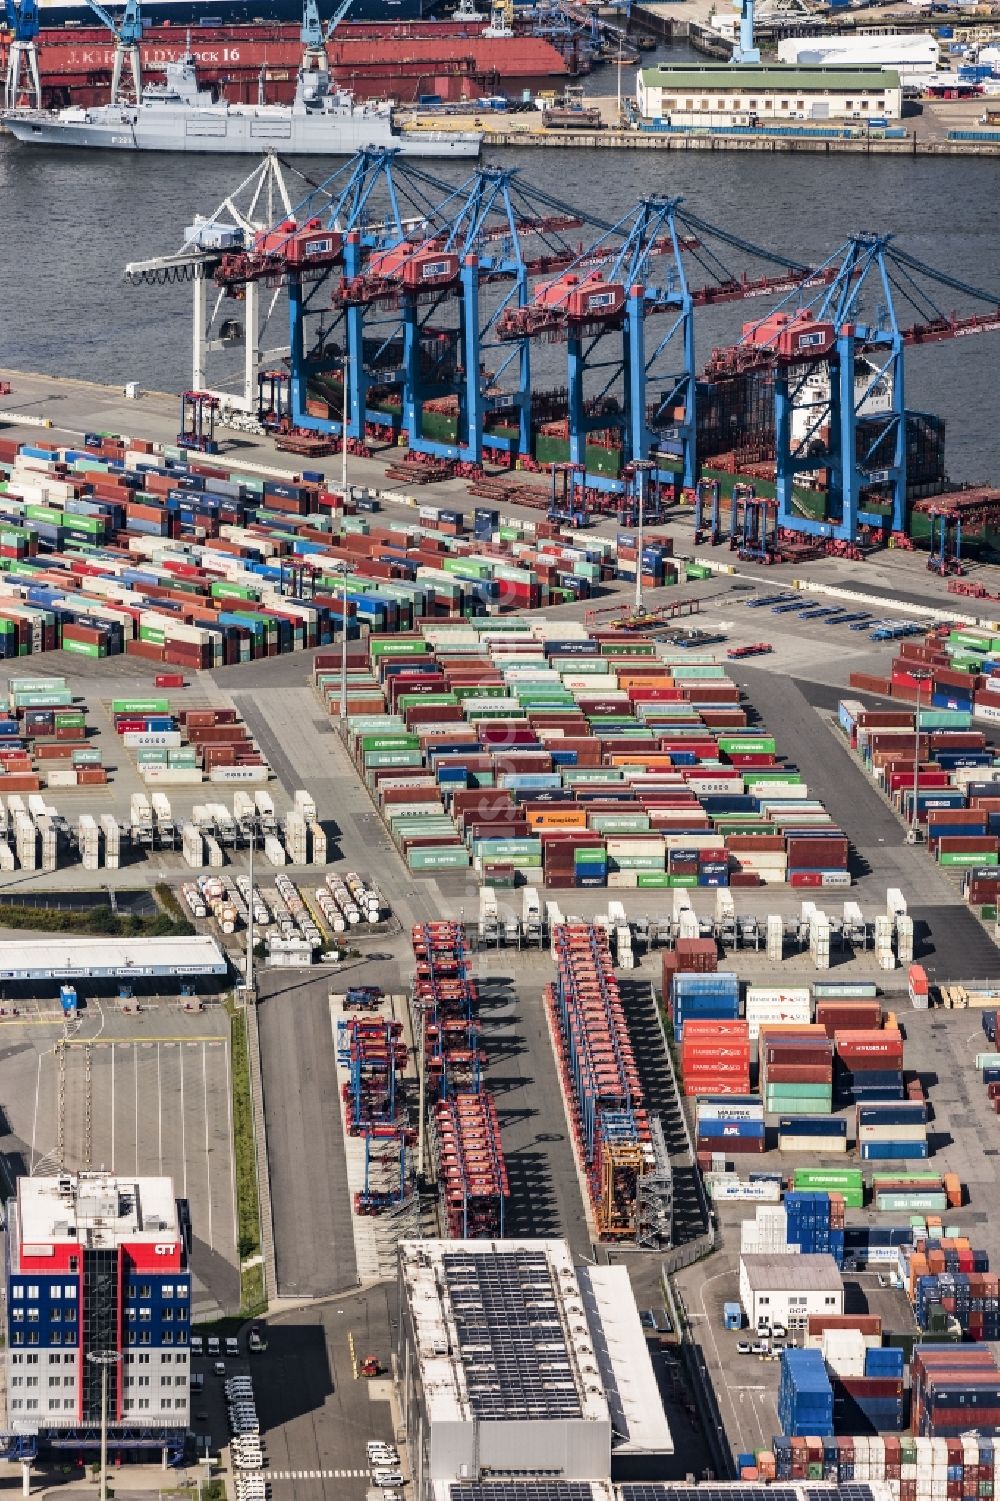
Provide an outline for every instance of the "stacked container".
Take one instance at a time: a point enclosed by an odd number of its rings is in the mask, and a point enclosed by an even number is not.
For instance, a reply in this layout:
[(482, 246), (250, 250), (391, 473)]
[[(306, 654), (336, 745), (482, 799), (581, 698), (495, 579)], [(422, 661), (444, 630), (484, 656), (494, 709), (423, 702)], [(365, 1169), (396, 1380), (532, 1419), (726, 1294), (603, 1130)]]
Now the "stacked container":
[(880, 1030), (883, 1020), (881, 1003), (875, 999), (837, 999), (817, 997), (815, 1019), (817, 1024), (823, 1026), (831, 1039), (839, 1032)]
[(786, 1024), (799, 1024), (808, 1025), (812, 1019), (812, 1003), (809, 988), (780, 985), (766, 986), (752, 985), (747, 988), (745, 999), (745, 1014), (749, 1027), (750, 1044), (756, 1045), (761, 1027)]
[(793, 1191), (786, 1194), (785, 1207), (787, 1215), (789, 1244), (797, 1246), (803, 1254), (826, 1253), (832, 1255), (839, 1266), (843, 1267), (845, 1228), (845, 1204), (842, 1197), (819, 1191)]
[(903, 1096), (903, 1038), (898, 1030), (885, 1029), (877, 1031), (855, 1031), (839, 1032), (835, 1035), (838, 1088), (843, 1099), (860, 1103), (864, 1102), (901, 1100)]
[(862, 1170), (853, 1168), (813, 1168), (795, 1168), (792, 1181), (795, 1190), (818, 1190), (837, 1194), (843, 1198), (847, 1208), (862, 1208), (864, 1203), (864, 1187)]
[(927, 1131), (927, 1105), (923, 1102), (893, 1101), (858, 1104), (856, 1108), (856, 1136), (859, 1156), (865, 1160), (925, 1160), (929, 1154)]
[(958, 1438), (934, 1439), (887, 1432), (881, 1435), (857, 1434), (810, 1440), (782, 1436), (775, 1439), (773, 1448), (755, 1454), (752, 1477), (746, 1466), (741, 1469), (742, 1478), (784, 1482), (817, 1478), (841, 1486), (857, 1483), (883, 1485), (893, 1501), (952, 1501), (956, 1498), (982, 1498), (991, 1496), (994, 1483), (995, 1437), (974, 1430)]
[(833, 1433), (833, 1392), (822, 1355), (816, 1350), (788, 1348), (782, 1354), (778, 1404), (778, 1417), (782, 1432), (790, 1436), (816, 1435), (821, 1437)]
[(985, 1432), (1000, 1427), (1000, 1372), (993, 1352), (982, 1347), (917, 1345), (914, 1349), (911, 1367), (912, 1399), (911, 1428), (916, 1435), (931, 1438), (957, 1438), (974, 1430)]
[[(669, 997), (665, 996), (677, 1040), (683, 1040), (685, 1022), (689, 1019), (699, 1021), (739, 1021), (740, 995), (738, 976), (727, 972), (715, 972), (710, 974), (678, 973), (673, 976)], [(739, 1092), (748, 1092), (749, 1084)], [(707, 1092), (722, 1092), (708, 1088)], [(742, 1035), (746, 1039), (746, 1026)]]
[(718, 1093), (698, 1099), (696, 1150), (698, 1154), (734, 1154), (759, 1153), (765, 1150), (764, 1106), (759, 1096), (747, 1093), (732, 1096)]
[(846, 1118), (831, 1116), (781, 1116), (778, 1125), (778, 1149), (782, 1152), (807, 1152), (815, 1155), (846, 1154), (848, 1143)]
[(758, 1047), (759, 1085), (767, 1111), (783, 1117), (810, 1116), (832, 1112), (833, 1071), (833, 1047), (822, 1028), (785, 1026), (761, 1028)]
[[(740, 1020), (708, 1020), (690, 1017), (684, 1026), (681, 1053), (681, 1070), (684, 1095), (723, 1094), (748, 1095), (750, 1088), (750, 1047), (747, 1035), (747, 1022)], [(762, 1140), (762, 1131), (753, 1139)], [(750, 1150), (764, 1150), (761, 1145)]]

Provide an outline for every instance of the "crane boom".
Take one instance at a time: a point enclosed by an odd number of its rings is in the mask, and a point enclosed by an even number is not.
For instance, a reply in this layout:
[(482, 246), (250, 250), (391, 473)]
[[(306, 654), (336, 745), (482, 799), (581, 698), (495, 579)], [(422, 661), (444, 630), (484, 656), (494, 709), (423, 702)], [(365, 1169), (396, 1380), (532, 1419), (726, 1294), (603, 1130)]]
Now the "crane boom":
[(135, 102), (139, 102), (142, 92), (140, 46), (144, 30), (144, 22), (141, 15), (139, 0), (127, 0), (121, 21), (117, 22), (109, 11), (97, 0), (87, 0), (89, 7), (111, 33), (115, 43), (111, 91), (111, 104), (118, 103), (124, 65), (127, 58), (131, 71)]
[(27, 85), (32, 91), (36, 108), (42, 109), (42, 96), (37, 51), (37, 39), (40, 28), (40, 18), (37, 0), (5, 0), (5, 12), (12, 35), (5, 84), (5, 102), (8, 109), (16, 108), (21, 87), (22, 72), (27, 73)]

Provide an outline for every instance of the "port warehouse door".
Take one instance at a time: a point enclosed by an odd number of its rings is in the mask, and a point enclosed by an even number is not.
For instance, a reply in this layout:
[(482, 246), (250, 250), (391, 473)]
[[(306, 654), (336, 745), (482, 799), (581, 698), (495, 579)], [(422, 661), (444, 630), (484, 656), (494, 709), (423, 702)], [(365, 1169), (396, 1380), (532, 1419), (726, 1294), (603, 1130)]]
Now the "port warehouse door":
[(811, 105), (811, 118), (819, 120), (824, 120), (829, 119), (831, 114), (829, 101), (813, 101)]

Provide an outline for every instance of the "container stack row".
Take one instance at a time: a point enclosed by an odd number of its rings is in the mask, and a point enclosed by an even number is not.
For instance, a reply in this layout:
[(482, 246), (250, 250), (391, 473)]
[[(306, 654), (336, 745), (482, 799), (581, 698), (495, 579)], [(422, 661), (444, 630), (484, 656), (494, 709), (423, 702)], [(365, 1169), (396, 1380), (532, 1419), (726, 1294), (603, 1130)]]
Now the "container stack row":
[[(347, 503), (325, 488), (320, 473), (282, 482), (240, 473), (177, 449), (89, 436), (85, 448), (65, 449), (0, 440), (0, 480), (7, 481), (0, 517), (0, 563), (23, 590), (0, 618), (0, 657), (63, 647), (93, 657), (122, 652), (179, 666), (194, 646), (229, 663), (324, 642), (342, 613), (345, 575), (348, 617), (377, 630), (406, 630), (415, 619), (460, 617), (468, 612), (532, 609), (588, 597), (594, 586), (630, 570), (629, 539), (581, 538), (550, 523), (500, 526), (495, 512), (470, 536), (465, 514), (422, 506), (415, 524), (380, 524), (369, 517), (379, 504), (371, 498)], [(666, 543), (644, 548), (643, 573), (655, 587), (678, 580)], [(111, 589), (85, 582), (103, 575), (121, 584)], [(190, 604), (195, 613), (175, 618), (177, 604)]]
[[(719, 1024), (738, 1021), (740, 1017), (740, 989), (737, 976), (733, 973), (717, 971), (713, 962), (708, 972), (677, 971), (677, 965), (687, 962), (687, 945), (697, 944), (701, 950), (711, 947), (711, 958), (716, 957), (714, 940), (681, 940), (675, 949), (663, 954), (664, 1000), (677, 1040), (683, 1042), (686, 1029), (691, 1024), (700, 1025), (714, 1022)], [(749, 1046), (749, 1037), (744, 1023), (743, 1039)], [(668, 957), (674, 961), (667, 964)]]
[(926, 829), (928, 850), (942, 866), (961, 870), (966, 899), (992, 919), (1000, 896), (1000, 776), (995, 751), (983, 728), (1000, 721), (1000, 637), (973, 630), (953, 630), (946, 634), (932, 632), (922, 641), (902, 641), (888, 679), (851, 678), (852, 686), (887, 694), (901, 701), (899, 709), (868, 710), (852, 699), (840, 703), (839, 722), (869, 771), (890, 795), (907, 821), (915, 820)]
[(751, 1086), (750, 1067), (750, 1047), (747, 1034), (747, 1022), (740, 1020), (719, 1021), (690, 1019), (685, 1026), (681, 1052), (681, 1071), (684, 1095), (697, 1097), (712, 1092), (748, 1095)]
[(9, 679), (7, 695), (0, 695), (0, 790), (10, 793), (35, 792), (43, 785), (55, 788), (105, 784), (108, 779), (99, 748), (88, 744), (86, 709), (74, 696), (63, 677), (30, 677), (18, 675)]
[(482, 1088), (482, 1073), (486, 1058), (481, 1046), (477, 988), (465, 944), (463, 925), (441, 921), (415, 925), (411, 933), (415, 970), (412, 995), (414, 1024), (422, 1036), (425, 1076), (438, 1174), (442, 1189), (449, 1234), (454, 1237), (489, 1238), (503, 1234), (504, 1206), (510, 1192), (494, 1097)]
[(772, 1449), (748, 1456), (752, 1464), (741, 1464), (741, 1479), (784, 1482), (820, 1479), (837, 1485), (878, 1483), (886, 1486), (894, 1501), (938, 1501), (942, 1498), (989, 1498), (993, 1493), (995, 1456), (1000, 1465), (1000, 1454), (994, 1436), (972, 1430), (960, 1438), (863, 1434), (800, 1438), (784, 1436), (775, 1439)]
[(901, 1247), (898, 1252), (897, 1269), (912, 1306), (917, 1326), (928, 1333), (939, 1334), (958, 1327), (965, 1338), (973, 1342), (994, 1341), (1000, 1338), (1000, 1279), (989, 1271), (989, 1257), (985, 1251), (973, 1249), (965, 1239), (943, 1239), (933, 1242), (914, 1237), (913, 1245)]
[(112, 701), (113, 724), (124, 748), (135, 757), (138, 771), (146, 786), (200, 784), (205, 778), (216, 783), (266, 783), (270, 774), (266, 761), (234, 708), (228, 707), (173, 710), (169, 697), (130, 698)]
[(553, 946), (557, 972), (555, 982), (546, 987), (544, 999), (564, 1093), (570, 1111), (575, 1147), (586, 1179), (599, 1235), (611, 1239), (631, 1239), (636, 1232), (636, 1195), (638, 1182), (654, 1164), (653, 1151), (641, 1084), (604, 929), (588, 925), (563, 923), (557, 928)]
[(699, 1096), (696, 1109), (696, 1151), (698, 1155), (760, 1154), (766, 1150), (766, 1132), (763, 1104), (759, 1096), (747, 1092), (742, 1095), (717, 1094)]
[(833, 1108), (834, 1047), (822, 1027), (812, 1024), (784, 1026), (760, 1028), (758, 1043), (758, 1064), (759, 1086), (767, 1111), (783, 1118), (831, 1113)]
[(915, 1434), (925, 1438), (959, 1440), (974, 1430), (986, 1432), (1000, 1428), (1000, 1372), (994, 1352), (982, 1347), (919, 1345), (914, 1348), (911, 1367), (912, 1407), (911, 1425)]
[[(447, 624), (424, 622), (417, 633), (371, 636), (365, 663), (357, 652), (349, 659), (346, 701), (348, 742), (356, 764), (399, 849), (413, 871), (473, 867), (486, 885), (503, 887), (515, 879), (565, 888), (604, 884), (619, 888), (753, 886), (776, 883), (818, 887), (850, 885), (846, 839), (794, 769), (780, 763), (773, 736), (748, 731), (739, 688), (718, 664), (659, 657), (657, 644), (558, 622), (525, 619)], [(315, 686), (324, 702), (339, 713), (341, 681), (335, 652), (317, 657)]]
[(925, 1160), (929, 1155), (926, 1103), (918, 1101), (892, 1101), (858, 1104), (856, 1108), (856, 1137), (859, 1155), (863, 1160)]
[(815, 1435), (824, 1436), (833, 1432), (833, 1391), (822, 1354), (812, 1349), (788, 1348), (782, 1353), (778, 1400), (778, 1417), (782, 1432), (794, 1436)]

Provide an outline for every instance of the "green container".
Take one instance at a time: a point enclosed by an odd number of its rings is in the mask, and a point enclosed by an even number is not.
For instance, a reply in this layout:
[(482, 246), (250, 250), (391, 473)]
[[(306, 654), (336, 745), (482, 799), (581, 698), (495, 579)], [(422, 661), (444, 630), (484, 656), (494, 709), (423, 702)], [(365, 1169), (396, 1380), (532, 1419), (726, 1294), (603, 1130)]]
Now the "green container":
[(96, 748), (81, 748), (73, 751), (71, 757), (71, 762), (73, 766), (88, 765), (102, 765), (102, 752)]
[(398, 735), (372, 736), (361, 737), (360, 744), (363, 753), (394, 750), (420, 750), (419, 736), (405, 734)]
[(667, 879), (667, 885), (671, 888), (696, 888), (698, 884), (698, 878), (696, 874), (692, 873), (684, 873), (680, 874), (670, 874)]
[(385, 655), (425, 655), (430, 649), (428, 642), (422, 638), (407, 638), (378, 636), (370, 639), (369, 644), (369, 654), (372, 659)]
[(772, 736), (722, 735), (718, 739), (719, 749), (727, 754), (733, 753), (740, 754), (774, 754), (776, 750), (776, 741)]
[(863, 1170), (856, 1168), (796, 1167), (793, 1174), (793, 1182), (795, 1190), (811, 1190), (842, 1193), (863, 1191), (864, 1182)]
[(163, 748), (150, 748), (148, 749), (138, 749), (134, 753), (137, 765), (141, 766), (145, 765), (168, 764), (168, 750)]
[(665, 871), (639, 871), (637, 875), (637, 889), (660, 889), (669, 887), (671, 879)]
[(119, 699), (112, 700), (111, 707), (112, 713), (116, 715), (169, 714), (171, 711), (169, 698), (147, 698)]
[(944, 1192), (916, 1191), (901, 1193), (878, 1192), (875, 1197), (876, 1209), (881, 1212), (906, 1213), (917, 1211), (928, 1213), (941, 1213), (947, 1210), (947, 1196)]
[(79, 655), (86, 655), (93, 658), (99, 658), (107, 655), (105, 643), (85, 642), (64, 638), (61, 642), (61, 646), (64, 651)]
[(365, 754), (363, 763), (365, 770), (388, 768), (418, 768), (423, 766), (423, 758), (420, 750), (409, 751), (401, 750), (399, 751), (369, 752)]
[(415, 873), (434, 870), (467, 869), (470, 863), (469, 851), (463, 846), (456, 846), (429, 847), (410, 850), (407, 855), (407, 867)]
[(1000, 866), (1000, 855), (996, 852), (989, 853), (975, 852), (938, 852), (938, 863), (942, 866), (969, 866), (973, 867), (986, 866)]

